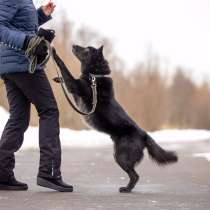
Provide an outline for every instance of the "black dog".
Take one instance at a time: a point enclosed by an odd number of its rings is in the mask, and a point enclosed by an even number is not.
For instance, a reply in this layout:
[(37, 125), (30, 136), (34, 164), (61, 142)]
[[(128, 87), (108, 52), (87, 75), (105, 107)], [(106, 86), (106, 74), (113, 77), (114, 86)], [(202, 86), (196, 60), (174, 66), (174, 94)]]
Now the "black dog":
[[(103, 53), (103, 47), (96, 49), (92, 47), (87, 47), (73, 46), (73, 53), (78, 58), (81, 63), (81, 75), (79, 79), (74, 79), (61, 59), (54, 50), (53, 54), (56, 62), (60, 69), (64, 81), (67, 87), (68, 91), (72, 93), (78, 107), (83, 110), (87, 111), (91, 110), (92, 104), (92, 93), (90, 85), (90, 74), (96, 75), (97, 89), (97, 99), (98, 101), (96, 109), (94, 113), (88, 116), (84, 116), (85, 121), (92, 127), (99, 131), (103, 132), (110, 135), (114, 143), (114, 148), (115, 152), (114, 156), (116, 161), (124, 171), (128, 173), (130, 180), (127, 186), (119, 188), (120, 192), (130, 192), (135, 186), (139, 178), (139, 177), (134, 168), (143, 158), (143, 151), (146, 147), (150, 156), (150, 157), (159, 164), (167, 164), (177, 162), (178, 158), (174, 152), (166, 151), (162, 148), (143, 130), (132, 120), (116, 100), (114, 95), (113, 82), (111, 78), (107, 76), (111, 73), (108, 63), (104, 58)], [(58, 82), (62, 82), (60, 78), (55, 78), (54, 81)]]

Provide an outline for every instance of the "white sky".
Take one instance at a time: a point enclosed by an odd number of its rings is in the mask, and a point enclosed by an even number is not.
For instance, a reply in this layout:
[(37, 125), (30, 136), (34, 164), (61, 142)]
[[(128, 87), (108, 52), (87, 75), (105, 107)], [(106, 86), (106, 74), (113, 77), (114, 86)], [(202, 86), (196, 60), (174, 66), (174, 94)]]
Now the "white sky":
[(60, 8), (65, 9), (70, 19), (77, 26), (81, 26), (85, 25), (107, 37), (112, 39), (114, 44), (115, 50), (125, 62), (130, 66), (134, 65), (136, 62), (144, 60), (147, 50), (152, 47), (153, 51), (158, 53), (163, 60), (167, 60), (170, 64), (177, 65), (182, 65), (195, 71), (197, 75), (210, 76), (210, 0), (54, 0), (58, 7), (55, 16), (60, 15)]

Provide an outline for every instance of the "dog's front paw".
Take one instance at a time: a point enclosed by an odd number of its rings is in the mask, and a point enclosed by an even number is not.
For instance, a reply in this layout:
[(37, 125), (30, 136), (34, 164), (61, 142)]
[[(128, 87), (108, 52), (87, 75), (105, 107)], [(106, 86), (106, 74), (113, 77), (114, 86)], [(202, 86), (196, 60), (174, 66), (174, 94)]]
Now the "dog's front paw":
[(130, 193), (131, 191), (132, 190), (126, 187), (121, 187), (120, 189), (119, 187), (119, 192), (122, 193)]
[(53, 81), (57, 83), (63, 83), (63, 81), (62, 77), (56, 77), (52, 79), (54, 80)]

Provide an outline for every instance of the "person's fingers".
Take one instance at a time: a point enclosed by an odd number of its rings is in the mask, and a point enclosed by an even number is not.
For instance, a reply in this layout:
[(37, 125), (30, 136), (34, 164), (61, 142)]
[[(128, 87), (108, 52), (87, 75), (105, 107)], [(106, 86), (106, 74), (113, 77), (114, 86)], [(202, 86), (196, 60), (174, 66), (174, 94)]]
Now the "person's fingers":
[(53, 7), (57, 6), (52, 2), (49, 2), (47, 5), (48, 6)]
[(47, 9), (52, 10), (54, 10), (56, 6), (57, 5), (51, 4), (53, 5), (47, 5)]
[(50, 8), (55, 8), (56, 5), (52, 2), (50, 2), (44, 6), (49, 9)]
[(43, 8), (48, 16), (49, 15), (50, 15), (54, 12), (56, 5), (52, 2), (51, 1), (49, 2), (44, 6), (43, 7)]

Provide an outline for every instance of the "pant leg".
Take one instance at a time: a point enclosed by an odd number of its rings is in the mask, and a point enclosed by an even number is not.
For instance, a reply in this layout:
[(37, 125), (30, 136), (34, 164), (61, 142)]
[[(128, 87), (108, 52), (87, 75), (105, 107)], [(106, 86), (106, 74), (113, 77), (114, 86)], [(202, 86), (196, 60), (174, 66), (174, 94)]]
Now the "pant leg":
[(0, 142), (0, 180), (8, 179), (10, 177), (14, 176), (14, 174), (13, 170), (15, 166), (15, 158), (14, 154), (21, 146), (23, 142), (24, 134), (24, 133), (28, 127), (30, 118), (30, 104), (29, 100), (25, 97), (21, 90), (17, 87), (15, 83), (11, 80), (4, 78), (9, 106), (10, 117), (9, 118), (2, 134)]
[(59, 177), (61, 174), (60, 170), (61, 162), (61, 150), (59, 134), (60, 130), (59, 129), (59, 113), (56, 101), (50, 85), (46, 75), (44, 71), (40, 70), (35, 72), (34, 74), (24, 73), (19, 73), (11, 74), (7, 77), (11, 78), (26, 96), (30, 102), (34, 104), (38, 113), (40, 119), (39, 122), (39, 135), (40, 157), (39, 176), (46, 177)]

